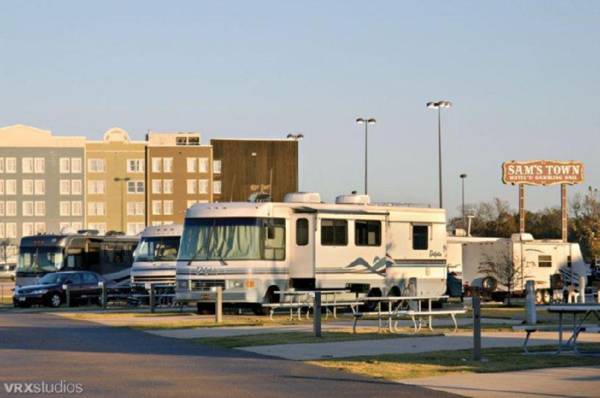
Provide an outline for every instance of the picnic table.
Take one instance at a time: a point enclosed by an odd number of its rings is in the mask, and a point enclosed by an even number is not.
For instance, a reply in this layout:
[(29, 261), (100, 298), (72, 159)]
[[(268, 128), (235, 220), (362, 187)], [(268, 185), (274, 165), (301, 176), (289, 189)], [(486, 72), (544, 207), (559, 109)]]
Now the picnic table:
[[(263, 306), (269, 308), (269, 315), (271, 319), (276, 309), (289, 309), (290, 313), (290, 319), (293, 319), (293, 313), (296, 312), (298, 319), (301, 319), (303, 307), (307, 309), (306, 316), (308, 320), (309, 317), (309, 311), (313, 306), (315, 292), (320, 292), (322, 297), (321, 305), (326, 311), (326, 319), (330, 313), (337, 319), (337, 307), (344, 306), (356, 307), (363, 303), (358, 301), (337, 301), (340, 295), (349, 293), (349, 291), (344, 289), (304, 290), (289, 290), (277, 291), (274, 293), (280, 296), (280, 302), (264, 304)], [(289, 301), (285, 299), (288, 297)]]
[[(577, 349), (577, 339), (580, 333), (584, 331), (593, 332), (600, 332), (600, 326), (598, 325), (590, 327), (583, 324), (592, 314), (600, 323), (600, 304), (554, 304), (546, 307), (548, 312), (558, 314), (558, 348), (557, 353), (560, 353), (564, 349), (570, 349), (577, 354), (580, 352)], [(572, 324), (571, 335), (565, 344), (563, 344), (563, 334), (565, 330), (564, 318), (572, 314)], [(577, 315), (582, 315), (579, 320), (577, 320)]]
[[(438, 301), (449, 297), (445, 296), (400, 296), (370, 297), (362, 298), (363, 301), (376, 303), (376, 311), (353, 311), (354, 320), (353, 329), (355, 334), (358, 320), (362, 317), (367, 316), (376, 316), (378, 320), (378, 330), (382, 331), (382, 323), (384, 319), (387, 319), (388, 328), (391, 333), (397, 332), (397, 326), (399, 318), (403, 317), (407, 317), (411, 319), (416, 333), (422, 328), (423, 320), (427, 319), (427, 326), (433, 331), (432, 322), (433, 317), (437, 315), (446, 315), (450, 316), (454, 324), (455, 331), (458, 327), (455, 315), (461, 313), (465, 313), (464, 309), (433, 310), (432, 305), (433, 301)], [(427, 309), (422, 311), (422, 302), (427, 302)], [(383, 303), (387, 303), (387, 308), (382, 309)]]

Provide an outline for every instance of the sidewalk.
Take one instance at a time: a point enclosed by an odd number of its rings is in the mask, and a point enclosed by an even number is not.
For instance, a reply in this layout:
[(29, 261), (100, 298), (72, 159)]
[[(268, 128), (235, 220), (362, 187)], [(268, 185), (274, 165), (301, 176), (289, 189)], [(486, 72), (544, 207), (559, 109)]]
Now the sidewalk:
[(484, 373), (456, 374), (416, 379), (408, 379), (400, 380), (401, 383), (421, 386), (431, 389), (438, 390), (475, 398), (504, 398), (521, 397), (528, 398), (551, 397), (598, 397), (600, 385), (600, 367), (580, 367), (576, 368), (561, 368), (539, 369), (522, 371), (498, 373)]
[[(473, 347), (472, 334), (460, 332), (443, 336), (421, 337), (407, 337), (395, 339), (371, 340), (362, 340), (322, 343), (292, 344), (247, 347), (239, 349), (264, 355), (273, 356), (293, 360), (304, 360), (338, 358), (360, 356), (368, 356), (384, 354), (396, 354), (469, 349)], [(521, 347), (525, 337), (525, 333), (505, 332), (483, 332), (482, 337), (482, 348), (507, 347)], [(537, 332), (530, 339), (529, 346), (550, 345), (557, 345), (557, 332)], [(578, 342), (600, 342), (600, 335), (583, 333), (579, 337)]]

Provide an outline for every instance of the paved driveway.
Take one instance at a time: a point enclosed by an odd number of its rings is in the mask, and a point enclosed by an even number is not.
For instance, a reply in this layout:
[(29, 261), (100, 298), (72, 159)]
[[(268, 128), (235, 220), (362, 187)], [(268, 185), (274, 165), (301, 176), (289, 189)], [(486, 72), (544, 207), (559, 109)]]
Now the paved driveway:
[[(56, 382), (62, 380), (83, 385), (84, 396), (129, 397), (177, 397), (188, 396), (211, 397), (327, 397), (449, 397), (453, 395), (420, 387), (366, 379), (293, 361), (282, 360), (241, 351), (209, 347), (182, 340), (166, 338), (124, 328), (109, 327), (87, 322), (66, 319), (50, 314), (18, 314), (0, 311), (0, 382)], [(0, 396), (6, 396), (5, 388), (0, 385)]]

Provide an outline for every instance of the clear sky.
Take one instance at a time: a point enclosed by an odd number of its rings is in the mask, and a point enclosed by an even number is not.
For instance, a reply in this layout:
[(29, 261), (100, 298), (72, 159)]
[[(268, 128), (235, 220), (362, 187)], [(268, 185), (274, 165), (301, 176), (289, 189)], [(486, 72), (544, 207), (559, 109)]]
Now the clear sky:
[[(146, 1), (3, 1), (0, 8), (0, 125), (21, 123), (52, 130), (54, 134), (99, 137), (110, 127), (120, 126), (140, 140), (147, 130), (200, 130), (205, 142), (212, 137), (283, 137), (290, 132), (302, 132), (306, 137), (301, 143), (301, 189), (321, 192), (325, 200), (363, 186), (364, 131), (353, 122), (357, 116), (377, 117), (378, 124), (370, 130), (370, 192), (376, 201), (437, 203), (437, 171), (436, 114), (424, 107), (428, 100), (449, 99), (455, 106), (443, 114), (445, 205), (454, 214), (460, 202), (460, 173), (467, 173), (467, 203), (501, 197), (517, 206), (517, 188), (501, 185), (501, 161), (513, 159), (582, 160), (586, 166), (586, 184), (570, 189), (572, 193), (600, 183), (600, 1), (546, 1), (413, 1), (189, 1), (156, 2)], [(531, 188), (527, 206), (533, 209), (559, 205), (559, 188)]]

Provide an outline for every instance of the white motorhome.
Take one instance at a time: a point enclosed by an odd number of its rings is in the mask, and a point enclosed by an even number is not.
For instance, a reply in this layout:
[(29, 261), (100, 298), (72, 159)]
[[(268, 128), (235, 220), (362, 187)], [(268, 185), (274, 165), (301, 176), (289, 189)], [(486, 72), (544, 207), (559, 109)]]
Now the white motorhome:
[(516, 271), (516, 283), (513, 289), (516, 294), (524, 294), (526, 280), (534, 280), (539, 302), (546, 302), (550, 299), (550, 275), (561, 274), (563, 282), (568, 285), (578, 285), (579, 276), (586, 276), (590, 274), (590, 268), (584, 261), (578, 244), (565, 242), (561, 240), (535, 239), (530, 233), (514, 234), (509, 238), (471, 237), (448, 236), (448, 262), (449, 272), (455, 272), (458, 277), (462, 277), (466, 293), (474, 286), (489, 290), (493, 298), (501, 299), (505, 297), (507, 288), (491, 274), (482, 272), (482, 268), (491, 262), (502, 263), (507, 261), (520, 268)]
[(134, 257), (133, 264), (131, 268), (131, 283), (132, 287), (148, 289), (151, 283), (163, 285), (175, 285), (176, 262), (180, 239), (183, 230), (183, 226), (179, 224), (170, 224), (172, 225), (152, 226), (145, 228), (141, 235), (140, 241), (134, 253)]
[(187, 210), (177, 266), (176, 298), (183, 302), (212, 301), (211, 287), (222, 286), (224, 302), (255, 304), (277, 301), (278, 297), (274, 292), (287, 289), (343, 288), (373, 295), (398, 295), (404, 293), (411, 277), (416, 279), (416, 295), (443, 295), (446, 289), (446, 215), (443, 209), (370, 204), (367, 195), (343, 195), (338, 197), (335, 204), (322, 203), (317, 193), (290, 193), (279, 203), (223, 203), (197, 204)]

